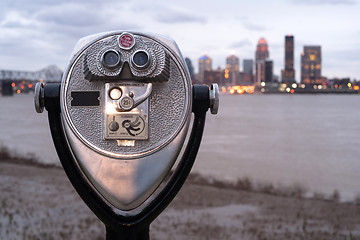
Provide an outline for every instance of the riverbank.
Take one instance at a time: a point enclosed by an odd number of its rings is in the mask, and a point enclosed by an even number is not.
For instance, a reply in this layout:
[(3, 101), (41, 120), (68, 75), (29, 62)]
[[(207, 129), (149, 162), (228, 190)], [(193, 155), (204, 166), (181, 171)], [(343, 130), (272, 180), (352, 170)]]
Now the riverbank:
[[(357, 122), (360, 118), (360, 111), (355, 111), (354, 106), (350, 103), (358, 101), (358, 95), (302, 95), (298, 94), (280, 95), (276, 94), (272, 95), (260, 94), (243, 96), (221, 95), (221, 106), (219, 115), (207, 116), (203, 139), (192, 171), (218, 179), (235, 181), (239, 178), (247, 177), (253, 182), (259, 182), (272, 183), (276, 188), (280, 185), (291, 185), (298, 184), (304, 187), (311, 196), (315, 192), (323, 194), (327, 197), (333, 194), (337, 189), (343, 201), (352, 201), (359, 193), (359, 177), (360, 163), (358, 159), (360, 149), (357, 144), (360, 140), (360, 126)], [(43, 163), (60, 165), (51, 136), (46, 112), (39, 114), (35, 113), (32, 94), (22, 94), (11, 97), (0, 97), (0, 110), (5, 113), (0, 119), (0, 145), (8, 146), (9, 151), (28, 156), (33, 155), (34, 159)]]
[[(304, 199), (298, 196), (283, 196), (257, 192), (240, 190), (223, 182), (206, 181), (199, 175), (192, 175), (188, 180), (178, 195), (170, 205), (154, 222), (151, 226), (151, 239), (182, 239), (331, 239), (360, 239), (360, 206), (354, 203), (343, 203), (333, 200)], [(67, 179), (62, 169), (58, 167), (27, 164), (22, 164), (20, 160), (15, 164), (9, 161), (0, 161), (0, 239), (104, 239), (105, 231), (102, 224), (87, 207), (78, 196)]]

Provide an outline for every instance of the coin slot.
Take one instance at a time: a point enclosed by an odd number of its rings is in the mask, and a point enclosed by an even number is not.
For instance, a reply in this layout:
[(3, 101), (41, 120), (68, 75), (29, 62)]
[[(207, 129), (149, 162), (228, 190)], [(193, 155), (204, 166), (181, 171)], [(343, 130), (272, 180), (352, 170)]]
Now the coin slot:
[(114, 87), (116, 88), (112, 88), (109, 92), (109, 95), (112, 100), (116, 100), (120, 99), (120, 98), (122, 95), (122, 90), (120, 88)]

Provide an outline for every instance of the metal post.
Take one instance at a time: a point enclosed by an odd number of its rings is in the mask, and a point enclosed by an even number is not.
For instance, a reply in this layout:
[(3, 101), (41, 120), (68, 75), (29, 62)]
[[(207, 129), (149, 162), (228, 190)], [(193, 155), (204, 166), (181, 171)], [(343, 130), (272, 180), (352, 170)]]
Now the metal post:
[(121, 231), (114, 231), (111, 227), (107, 226), (106, 227), (106, 240), (148, 240), (150, 239), (149, 234), (149, 226), (147, 226), (142, 229), (131, 230), (129, 229)]

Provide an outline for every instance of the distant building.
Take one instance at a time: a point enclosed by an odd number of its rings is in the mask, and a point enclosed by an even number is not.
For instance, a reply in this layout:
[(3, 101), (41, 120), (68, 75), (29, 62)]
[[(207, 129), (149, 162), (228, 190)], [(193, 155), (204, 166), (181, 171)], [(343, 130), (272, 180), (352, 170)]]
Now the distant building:
[(233, 86), (238, 84), (239, 81), (240, 83), (239, 64), (239, 58), (233, 54), (226, 58), (226, 66), (224, 74), (224, 76), (227, 82), (228, 83)]
[(244, 59), (243, 62), (243, 72), (246, 74), (248, 74), (252, 75), (253, 73), (253, 60), (251, 59)]
[(260, 83), (265, 81), (265, 60), (256, 60), (255, 65), (255, 81), (256, 83)]
[(206, 54), (200, 57), (198, 63), (199, 61), (199, 79), (200, 83), (204, 83), (204, 72), (207, 71), (211, 71), (212, 69), (212, 59), (208, 56)]
[(264, 77), (264, 82), (273, 82), (273, 61), (271, 60), (265, 60), (265, 65), (264, 72), (265, 70)]
[(269, 58), (269, 53), (267, 41), (263, 38), (260, 38), (257, 45), (256, 49), (256, 53), (255, 60), (267, 60), (265, 59)]
[(265, 60), (269, 58), (269, 53), (267, 41), (263, 38), (260, 38), (257, 45), (256, 49), (255, 58), (255, 80), (257, 83), (264, 82), (265, 80)]
[(254, 63), (252, 59), (244, 59), (243, 62), (243, 71), (245, 75), (246, 80), (252, 82), (253, 82), (253, 65)]
[(282, 82), (285, 83), (294, 83), (295, 81), (294, 59), (294, 37), (291, 35), (287, 35), (289, 36), (285, 36), (285, 65), (283, 70), (282, 71)]
[(301, 83), (306, 84), (314, 85), (315, 84), (322, 84), (324, 80), (321, 75), (321, 46), (304, 46), (304, 51), (301, 55)]
[(223, 86), (224, 84), (225, 86), (224, 71), (220, 69), (217, 70), (209, 70), (204, 71), (204, 84), (211, 85), (212, 83), (216, 83)]
[[(333, 89), (344, 89), (349, 88), (349, 83), (351, 87), (352, 85), (350, 78), (332, 78), (334, 79), (330, 79), (326, 82), (329, 87)], [(354, 82), (354, 85), (356, 85), (356, 82)]]
[(228, 56), (226, 59), (226, 69), (230, 70), (228, 71), (231, 72), (239, 72), (240, 68), (239, 70), (239, 58), (236, 56), (232, 54), (233, 55)]

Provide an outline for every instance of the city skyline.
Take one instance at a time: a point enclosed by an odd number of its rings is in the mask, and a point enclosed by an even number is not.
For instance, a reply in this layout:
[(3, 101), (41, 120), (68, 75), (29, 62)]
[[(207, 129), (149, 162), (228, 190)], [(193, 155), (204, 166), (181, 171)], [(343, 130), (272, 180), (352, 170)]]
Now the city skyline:
[[(346, 77), (360, 79), (360, 56), (360, 24), (357, 20), (357, 14), (360, 10), (359, 0), (276, 0), (272, 1), (258, 0), (247, 2), (228, 0), (217, 2), (185, 1), (171, 2), (161, 0), (145, 3), (138, 1), (118, 2), (107, 0), (99, 2), (94, 0), (75, 2), (68, 0), (53, 2), (35, 0), (30, 3), (24, 0), (5, 0), (0, 2), (0, 53), (0, 69), (36, 71), (54, 63), (64, 70), (72, 50), (79, 38), (92, 34), (112, 30), (130, 30), (152, 32), (171, 37), (177, 42), (184, 57), (188, 57), (194, 62), (206, 51), (213, 60), (213, 67), (225, 67), (225, 58), (233, 52), (242, 60), (254, 58), (254, 50), (258, 40), (262, 37), (266, 38), (274, 65), (274, 74), (280, 75), (284, 65), (284, 36), (290, 34), (295, 36), (294, 63), (297, 82), (300, 78), (300, 55), (305, 45), (322, 45), (323, 75), (330, 77)], [(198, 72), (197, 65), (194, 70)]]
[[(243, 63), (243, 69), (240, 68), (240, 58), (233, 52), (225, 59), (226, 63), (224, 68), (218, 67), (213, 69), (210, 64), (207, 70), (209, 71), (214, 70), (227, 70), (231, 72), (241, 72), (251, 74), (255, 78), (255, 82), (273, 82), (274, 78), (275, 78), (280, 82), (289, 84), (294, 83), (317, 84), (321, 84), (327, 79), (331, 78), (335, 79), (346, 78), (353, 80), (359, 81), (359, 79), (353, 78), (346, 76), (329, 77), (322, 75), (322, 60), (321, 45), (304, 45), (303, 50), (300, 55), (300, 68), (299, 66), (300, 76), (298, 80), (295, 76), (294, 57), (294, 35), (286, 35), (284, 43), (284, 66), (279, 75), (273, 71), (274, 62), (270, 57), (270, 53), (267, 41), (263, 36), (259, 39), (255, 49), (255, 59), (242, 59)], [(199, 58), (199, 70), (198, 74), (200, 75), (201, 83), (203, 80), (203, 74), (204, 68), (201, 66), (204, 59), (210, 59), (212, 64), (212, 58), (205, 53), (204, 55)], [(255, 70), (250, 73), (245, 67), (245, 63), (250, 61), (253, 61), (252, 66)], [(234, 68), (236, 61), (236, 71)]]

